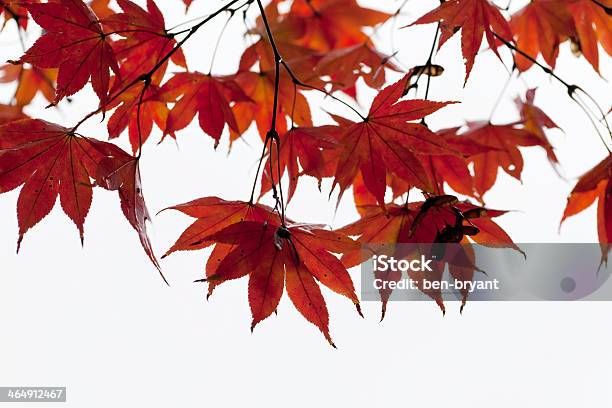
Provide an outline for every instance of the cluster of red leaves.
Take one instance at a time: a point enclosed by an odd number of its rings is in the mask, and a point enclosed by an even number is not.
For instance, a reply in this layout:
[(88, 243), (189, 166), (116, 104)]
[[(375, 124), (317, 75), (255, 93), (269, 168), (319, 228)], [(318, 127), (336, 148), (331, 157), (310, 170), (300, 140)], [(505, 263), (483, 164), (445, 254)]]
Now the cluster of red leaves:
[(206, 264), (204, 280), (209, 283), (209, 297), (215, 287), (225, 282), (249, 276), (248, 296), (253, 318), (251, 328), (275, 312), (285, 287), (289, 297), (296, 308), (307, 320), (317, 326), (333, 346), (328, 326), (329, 317), (326, 305), (320, 290), (318, 283), (351, 300), (361, 315), (359, 303), (352, 281), (345, 267), (334, 254), (343, 254), (358, 250), (358, 245), (348, 237), (315, 225), (293, 224), (283, 225), (277, 214), (271, 208), (250, 202), (226, 201), (216, 197), (205, 197), (170, 208), (198, 219), (186, 230), (164, 256), (177, 251), (202, 249), (214, 244), (214, 249)]
[(58, 102), (65, 97), (72, 95), (85, 86), (89, 80), (102, 105), (106, 105), (111, 70), (118, 74), (119, 68), (109, 37), (103, 30), (102, 26), (93, 12), (87, 5), (79, 1), (60, 1), (45, 3), (24, 3), (36, 23), (46, 31), (21, 58), (18, 62), (31, 64), (39, 68), (57, 68), (58, 72), (56, 93), (54, 103)]
[[(62, 209), (76, 225), (83, 241), (84, 222), (92, 201), (92, 187), (97, 186), (118, 191), (123, 214), (138, 233), (144, 249), (155, 266), (160, 269), (146, 231), (146, 223), (150, 218), (143, 198), (137, 156), (132, 156), (113, 144), (82, 136), (72, 129), (43, 121), (29, 119), (20, 112), (40, 92), (52, 105), (77, 92), (89, 82), (100, 100), (100, 110), (117, 108), (109, 121), (109, 135), (116, 138), (128, 125), (134, 153), (142, 143), (135, 117), (140, 116), (142, 128), (150, 130), (152, 121), (165, 125), (167, 106), (156, 99), (155, 84), (161, 82), (166, 66), (160, 66), (152, 77), (150, 87), (141, 99), (137, 87), (129, 87), (129, 82), (156, 66), (177, 43), (166, 33), (162, 14), (152, 0), (147, 1), (147, 11), (127, 0), (117, 1), (125, 13), (114, 13), (105, 1), (95, 1), (91, 8), (81, 1), (58, 0), (50, 2), (22, 1), (18, 3), (44, 30), (43, 34), (16, 64), (0, 67), (0, 82), (18, 82), (13, 105), (1, 107), (0, 126), (0, 192), (7, 192), (23, 184), (18, 201), (19, 245), (26, 232), (49, 213), (59, 196)], [(174, 53), (172, 62), (185, 67), (183, 54), (179, 51)], [(139, 98), (144, 102), (137, 116)]]
[[(261, 16), (247, 33), (255, 41), (243, 51), (236, 74), (220, 76), (188, 70), (178, 35), (166, 27), (165, 19), (154, 0), (146, 0), (146, 9), (129, 0), (116, 0), (121, 12), (114, 10), (109, 0), (0, 1), (0, 14), (26, 30), (30, 16), (43, 30), (41, 37), (16, 61), (0, 68), (0, 83), (18, 83), (12, 105), (0, 105), (0, 193), (22, 186), (18, 201), (19, 245), (25, 233), (49, 213), (57, 200), (83, 239), (85, 219), (91, 204), (93, 186), (117, 191), (124, 216), (138, 233), (143, 248), (156, 267), (160, 269), (145, 228), (149, 217), (142, 192), (138, 160), (154, 126), (173, 139), (198, 116), (199, 127), (218, 145), (226, 127), (233, 142), (254, 125), (267, 146), (267, 160), (261, 173), (261, 199), (288, 173), (288, 201), (294, 196), (300, 177), (330, 178), (341, 196), (351, 187), (361, 219), (335, 232), (285, 219), (282, 198), (273, 209), (255, 202), (227, 201), (211, 196), (170, 208), (196, 218), (164, 256), (177, 251), (215, 247), (205, 266), (209, 292), (226, 281), (248, 276), (253, 327), (275, 311), (285, 288), (297, 310), (320, 330), (331, 345), (328, 311), (318, 284), (350, 299), (361, 310), (347, 269), (363, 261), (362, 249), (377, 243), (469, 243), (518, 248), (494, 219), (505, 212), (482, 208), (485, 194), (494, 186), (500, 169), (520, 181), (523, 166), (522, 147), (540, 146), (553, 164), (558, 161), (544, 131), (558, 126), (534, 103), (535, 88), (516, 101), (520, 120), (504, 124), (477, 122), (433, 132), (423, 119), (452, 103), (405, 98), (421, 76), (439, 76), (444, 68), (431, 65), (416, 67), (387, 88), (387, 74), (402, 70), (376, 48), (367, 32), (395, 16), (360, 6), (356, 0), (271, 0), (265, 8), (266, 21)], [(491, 50), (497, 54), (500, 44), (512, 43), (533, 59), (540, 55), (553, 68), (562, 42), (569, 40), (598, 71), (598, 45), (612, 54), (610, 0), (534, 0), (508, 20), (490, 0), (454, 0), (445, 2), (410, 25), (438, 23), (440, 47), (459, 30), (468, 81), (484, 36)], [(89, 82), (99, 100), (98, 112), (112, 111), (106, 127), (111, 140), (127, 133), (132, 151), (130, 155), (113, 144), (80, 135), (76, 127), (68, 128), (25, 116), (22, 111), (39, 92), (54, 106), (82, 89)], [(607, 255), (612, 234), (611, 163), (609, 157), (580, 180), (569, 199), (564, 218), (576, 214), (599, 199), (598, 224), (603, 257)], [(315, 126), (305, 91), (314, 90), (330, 95), (339, 92), (356, 99), (359, 80), (378, 92), (368, 112), (355, 121), (333, 115), (336, 125)], [(477, 269), (473, 252), (465, 247), (461, 264), (447, 263), (452, 277), (471, 280)], [(534, 62), (515, 52), (515, 65), (523, 72)], [(415, 188), (424, 193), (424, 201), (409, 202), (406, 196)], [(282, 59), (280, 71), (274, 54), (270, 35)], [(478, 205), (450, 196), (449, 191), (477, 201)], [(440, 293), (425, 291), (444, 309)], [(382, 291), (383, 315), (391, 292)], [(440, 278), (445, 265), (439, 264), (434, 278)], [(191, 36), (195, 31), (186, 30), (181, 35)], [(178, 72), (168, 73), (172, 63)], [(193, 1), (182, 0), (187, 8)]]
[[(539, 53), (549, 65), (554, 68), (559, 51), (560, 44), (567, 40), (571, 41), (575, 52), (584, 56), (597, 72), (599, 72), (599, 54), (598, 45), (601, 45), (608, 54), (612, 56), (612, 26), (610, 12), (612, 1), (608, 0), (593, 1), (589, 0), (534, 0), (513, 15), (510, 23), (515, 37), (517, 46), (531, 56), (536, 58)], [(519, 70), (524, 71), (531, 67), (534, 63), (519, 55), (515, 61)]]
[[(395, 249), (395, 244), (452, 243), (474, 243), (497, 247), (507, 247), (520, 250), (502, 228), (491, 219), (505, 214), (505, 212), (476, 206), (468, 202), (459, 202), (455, 196), (449, 195), (431, 196), (424, 201), (403, 204), (387, 203), (385, 210), (374, 203), (375, 199), (360, 185), (356, 185), (354, 191), (357, 207), (362, 218), (354, 223), (341, 228), (338, 232), (357, 237), (357, 241), (363, 245), (359, 248), (344, 254), (341, 260), (348, 268), (359, 264), (372, 255), (391, 250), (394, 256), (400, 251)], [(461, 247), (466, 254), (464, 258), (472, 260), (468, 263), (456, 264), (448, 262), (451, 276), (462, 281), (471, 280), (477, 270), (475, 256), (470, 246)], [(410, 278), (419, 284), (423, 280), (441, 280), (444, 269), (443, 261), (439, 266), (436, 260), (433, 273), (409, 272)], [(392, 291), (386, 287), (380, 290), (382, 304), (382, 312), (381, 321), (385, 316), (387, 304)], [(401, 279), (401, 273), (396, 270), (389, 273), (381, 273), (377, 278), (387, 281)], [(444, 313), (445, 309), (440, 291), (423, 291), (436, 301)], [(463, 308), (467, 299), (467, 292), (463, 293)]]
[(439, 43), (439, 48), (461, 28), (461, 47), (466, 66), (466, 82), (473, 67), (476, 54), (479, 52), (483, 35), (486, 37), (488, 44), (497, 55), (496, 34), (506, 39), (513, 38), (510, 26), (497, 7), (488, 0), (454, 0), (444, 2), (436, 9), (419, 18), (412, 24), (419, 24), (438, 23), (442, 34)]
[[(549, 65), (554, 68), (561, 43), (568, 40), (572, 41), (574, 49), (578, 54), (583, 54), (595, 70), (599, 72), (599, 44), (608, 54), (612, 56), (612, 18), (610, 14), (611, 0), (598, 1), (586, 0), (532, 0), (525, 7), (514, 14), (509, 22), (503, 16), (497, 6), (488, 0), (454, 0), (443, 2), (439, 7), (416, 20), (413, 24), (439, 23), (441, 32), (440, 47), (459, 30), (461, 30), (461, 46), (466, 65), (466, 81), (470, 74), (484, 34), (491, 49), (497, 54), (498, 36), (507, 41), (515, 40), (519, 49), (535, 59), (540, 54)], [(532, 66), (533, 62), (521, 55), (516, 55), (515, 61), (519, 71), (524, 71)]]

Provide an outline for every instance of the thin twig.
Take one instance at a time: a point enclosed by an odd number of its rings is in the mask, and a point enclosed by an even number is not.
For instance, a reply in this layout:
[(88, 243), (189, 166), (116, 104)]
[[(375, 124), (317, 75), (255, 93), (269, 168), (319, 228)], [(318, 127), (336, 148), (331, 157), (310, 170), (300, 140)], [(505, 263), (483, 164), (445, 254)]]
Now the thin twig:
[(137, 127), (139, 146), (138, 152), (136, 156), (136, 160), (140, 159), (142, 151), (143, 141), (141, 127), (141, 108), (144, 95), (151, 83), (150, 79), (144, 81), (143, 88), (140, 94), (137, 107)]
[[(280, 67), (282, 59), (277, 47), (263, 6), (261, 0), (257, 0), (259, 9), (274, 56), (275, 68), (274, 90), (273, 107), (273, 112), (269, 131), (266, 136), (266, 141), (270, 141), (270, 153), (272, 152), (272, 143), (276, 144), (278, 149), (280, 149), (280, 138), (277, 131), (277, 123), (279, 96), (280, 78)], [(274, 198), (280, 209), (280, 213), (282, 225), (285, 226), (285, 215), (284, 217), (285, 207), (283, 197), (281, 179), (278, 180), (278, 189), (277, 189), (273, 174), (272, 154), (270, 154), (270, 178)], [(260, 161), (264, 160), (262, 155)], [(281, 190), (280, 195), (277, 190)]]
[(209, 77), (212, 73), (212, 71), (216, 57), (223, 35), (229, 24), (232, 18), (235, 14), (236, 10), (232, 9), (228, 10), (230, 14), (228, 18), (224, 24), (218, 37), (213, 52), (208, 73)]
[[(433, 56), (440, 32), (440, 23), (438, 23), (436, 29), (433, 41), (430, 50), (427, 61), (418, 74), (414, 84), (415, 84), (418, 89), (418, 84), (423, 74), (427, 72), (427, 77), (426, 88), (424, 98), (426, 100), (428, 99), (430, 87), (431, 79), (431, 74), (432, 73), (428, 72), (433, 65)], [(421, 125), (427, 126), (425, 118), (421, 118)]]
[(516, 53), (527, 59), (553, 78), (566, 87), (567, 92), (569, 96), (584, 112), (586, 114), (593, 125), (598, 135), (608, 152), (612, 154), (612, 150), (597, 126), (591, 115), (596, 116), (588, 108), (585, 103), (580, 101), (577, 97), (577, 93), (580, 92), (589, 98), (597, 108), (602, 115), (601, 119), (611, 140), (612, 138), (612, 130), (601, 108), (591, 96), (580, 87), (574, 84), (570, 84), (559, 76), (550, 68), (542, 64), (533, 57), (526, 53), (504, 38), (493, 31), (494, 36), (502, 42), (507, 47)]

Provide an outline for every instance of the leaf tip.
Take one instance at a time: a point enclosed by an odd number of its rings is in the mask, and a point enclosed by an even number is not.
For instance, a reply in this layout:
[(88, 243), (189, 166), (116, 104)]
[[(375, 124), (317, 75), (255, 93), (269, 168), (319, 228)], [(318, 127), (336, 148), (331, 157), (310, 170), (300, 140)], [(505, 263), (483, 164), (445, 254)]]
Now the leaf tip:
[(380, 324), (383, 321), (386, 315), (386, 302), (384, 302), (381, 309), (381, 316), (379, 322)]
[(18, 240), (17, 241), (17, 245), (16, 252), (18, 255), (20, 250), (22, 239), (23, 241), (23, 234), (19, 234)]
[(355, 303), (355, 305), (357, 312), (361, 318), (364, 318), (364, 316), (362, 312), (361, 306), (359, 302)]

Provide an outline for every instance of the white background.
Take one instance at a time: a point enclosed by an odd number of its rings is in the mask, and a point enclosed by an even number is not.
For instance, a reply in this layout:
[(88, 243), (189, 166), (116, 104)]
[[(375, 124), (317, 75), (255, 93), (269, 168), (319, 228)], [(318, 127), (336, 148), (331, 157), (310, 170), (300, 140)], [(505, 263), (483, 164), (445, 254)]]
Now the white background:
[[(331, 333), (339, 349), (332, 350), (315, 327), (304, 320), (284, 296), (277, 315), (265, 320), (251, 333), (245, 280), (224, 284), (207, 303), (204, 286), (191, 283), (202, 276), (207, 251), (175, 254), (161, 262), (172, 287), (166, 287), (142, 251), (136, 235), (121, 214), (116, 193), (97, 190), (86, 224), (85, 247), (81, 248), (76, 229), (57, 205), (53, 212), (25, 236), (20, 255), (15, 255), (17, 190), (0, 196), (0, 386), (68, 386), (68, 407), (74, 407), (329, 406), (379, 407), (386, 406), (537, 407), (610, 406), (612, 309), (608, 303), (469, 303), (461, 316), (453, 303), (444, 318), (434, 303), (393, 303), (383, 324), (378, 322), (379, 304), (364, 303), (365, 321), (357, 316), (350, 302), (324, 289), (331, 317)], [(492, 121), (502, 123), (517, 119), (512, 99), (530, 86), (539, 86), (536, 102), (565, 130), (549, 132), (562, 165), (563, 180), (554, 172), (541, 149), (524, 149), (525, 165), (522, 184), (504, 174), (486, 198), (489, 207), (514, 210), (498, 220), (517, 242), (596, 242), (595, 208), (567, 221), (559, 233), (558, 228), (566, 198), (576, 178), (601, 160), (606, 153), (588, 121), (559, 84), (533, 69), (521, 79), (513, 81)], [(199, 197), (215, 195), (228, 199), (248, 199), (261, 144), (253, 130), (228, 153), (227, 135), (215, 152), (212, 141), (195, 124), (179, 133), (177, 144), (168, 140), (157, 146), (158, 130), (145, 146), (142, 161), (144, 192), (151, 212)], [(459, 100), (464, 103), (446, 108), (427, 121), (436, 128), (460, 124), (467, 120), (486, 120), (508, 74), (491, 52), (481, 53), (465, 89), (458, 35), (434, 58), (447, 72), (433, 81), (430, 97), (435, 100)], [(339, 227), (358, 218), (348, 193), (334, 215), (335, 201), (326, 199), (331, 183), (325, 182), (321, 194), (312, 180), (302, 181), (287, 213), (294, 219)], [(611, 86), (596, 75), (584, 59), (575, 59), (564, 43), (558, 62), (558, 75), (586, 88), (608, 110)], [(435, 29), (434, 25), (393, 31), (398, 58), (406, 68), (425, 62)], [(70, 104), (64, 103), (57, 109), (42, 110), (46, 102), (39, 96), (27, 113), (70, 126), (97, 104), (89, 87)], [(191, 68), (207, 72), (211, 52), (224, 20), (222, 16), (200, 31), (184, 48)], [(165, 252), (191, 220), (179, 213), (165, 212), (155, 217), (150, 233), (158, 254)], [(237, 18), (225, 33), (214, 73), (233, 73), (245, 43), (242, 22)], [(177, 0), (159, 0), (169, 26), (217, 9), (222, 2), (197, 0), (186, 18)], [(1, 59), (16, 59), (21, 52), (11, 23), (0, 36)], [(408, 24), (438, 2), (410, 2), (396, 26)], [(83, 134), (106, 139), (105, 125), (92, 118), (82, 127)], [(375, 39), (383, 51), (391, 52), (391, 24), (377, 31)], [(311, 95), (316, 104), (336, 113), (351, 115), (342, 106)], [(372, 7), (394, 12), (400, 1), (360, 1)], [(610, 75), (611, 62), (602, 50), (601, 72)], [(368, 108), (373, 92), (364, 88), (361, 105)], [(313, 109), (318, 125), (330, 119), (319, 109)], [(1, 87), (1, 100), (8, 103), (13, 89)], [(504, 53), (505, 63), (510, 66), (509, 53)]]

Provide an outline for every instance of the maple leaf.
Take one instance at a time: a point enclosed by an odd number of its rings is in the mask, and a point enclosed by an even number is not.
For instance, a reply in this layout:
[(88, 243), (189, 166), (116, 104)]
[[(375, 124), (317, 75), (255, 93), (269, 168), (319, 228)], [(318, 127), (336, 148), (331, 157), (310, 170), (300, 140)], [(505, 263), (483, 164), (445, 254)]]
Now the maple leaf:
[(558, 163), (558, 160), (551, 145), (545, 133), (545, 129), (560, 129), (556, 123), (544, 112), (539, 107), (534, 104), (536, 89), (532, 88), (527, 91), (524, 99), (516, 98), (515, 102), (520, 111), (521, 121), (525, 129), (542, 140), (549, 160), (554, 164)]
[[(516, 42), (517, 47), (528, 55), (535, 59), (540, 54), (551, 68), (555, 67), (560, 43), (571, 34), (573, 24), (571, 14), (567, 9), (565, 1), (555, 0), (533, 0), (512, 16), (510, 23)], [(515, 57), (516, 66), (521, 71), (525, 71), (533, 65), (532, 61), (517, 53)]]
[[(149, 84), (143, 94), (143, 83), (128, 89), (117, 97), (112, 103), (108, 105), (108, 109), (117, 108), (109, 119), (107, 126), (108, 132), (111, 139), (119, 137), (122, 132), (127, 128), (130, 144), (132, 148), (132, 152), (136, 153), (147, 140), (153, 128), (153, 122), (162, 130), (166, 129), (166, 125), (169, 112), (167, 105), (168, 99), (165, 99), (160, 90), (155, 84)], [(140, 116), (140, 124), (137, 118)]]
[(351, 299), (361, 315), (359, 304), (351, 278), (339, 259), (332, 253), (343, 253), (358, 246), (349, 238), (334, 232), (307, 226), (284, 226), (264, 222), (250, 221), (243, 221), (232, 225), (210, 236), (209, 239), (222, 244), (236, 246), (216, 266), (214, 273), (206, 279), (216, 285), (249, 275), (249, 302), (253, 317), (251, 329), (275, 311), (282, 295), (285, 286), (290, 299), (298, 311), (309, 321), (318, 327), (331, 345), (335, 347), (331, 339), (328, 326), (329, 318), (326, 305), (316, 281), (332, 290)]
[(461, 46), (466, 68), (466, 82), (471, 72), (476, 55), (479, 51), (484, 34), (491, 49), (498, 55), (495, 34), (507, 40), (512, 39), (511, 28), (496, 6), (488, 0), (455, 0), (444, 2), (437, 8), (421, 17), (410, 25), (432, 23), (439, 22), (442, 32), (438, 49), (461, 28)]
[[(425, 244), (449, 242), (454, 243), (473, 241), (485, 245), (497, 247), (508, 247), (518, 249), (509, 236), (491, 218), (500, 216), (506, 212), (479, 207), (467, 202), (459, 202), (453, 195), (430, 196), (425, 202), (413, 202), (402, 205), (387, 203), (384, 209), (376, 205), (371, 205), (367, 211), (363, 212), (361, 219), (338, 230), (339, 233), (357, 237), (357, 241), (362, 244), (361, 248), (343, 253), (342, 260), (345, 266), (350, 267), (360, 264), (375, 254), (393, 255), (402, 250), (394, 244)], [(454, 277), (458, 279), (471, 281), (476, 268), (474, 262), (454, 264), (446, 257)], [(440, 279), (443, 268), (439, 264), (433, 271), (434, 276), (428, 276), (412, 273), (411, 277), (416, 281)], [(392, 291), (385, 286), (380, 292), (382, 303), (381, 321), (385, 316), (387, 304)], [(377, 278), (389, 281), (401, 279), (401, 272), (378, 273)], [(440, 292), (422, 291), (434, 299), (444, 313), (444, 307)], [(463, 245), (459, 250), (468, 251)], [(468, 294), (464, 293), (464, 305)]]
[(226, 123), (232, 131), (237, 133), (240, 131), (231, 107), (234, 102), (251, 102), (251, 100), (235, 82), (230, 77), (216, 77), (196, 72), (192, 73), (178, 73), (165, 83), (160, 92), (161, 97), (172, 100), (181, 97), (169, 113), (164, 131), (171, 134), (186, 127), (198, 112), (200, 126), (203, 131), (215, 140), (215, 147), (217, 147)]
[(355, 98), (355, 86), (358, 79), (362, 77), (366, 84), (372, 88), (378, 89), (384, 85), (386, 80), (385, 68), (396, 71), (398, 71), (397, 67), (389, 61), (389, 57), (375, 50), (368, 42), (348, 47), (333, 50), (326, 54), (317, 64), (316, 68), (318, 76), (329, 76), (331, 79), (331, 92), (338, 90), (343, 90), (351, 96)]
[(566, 6), (573, 18), (578, 39), (580, 50), (585, 57), (597, 72), (599, 72), (599, 59), (598, 42), (602, 47), (609, 55), (612, 55), (612, 17), (609, 10), (612, 6), (612, 1), (608, 0), (603, 0), (599, 5), (595, 1), (587, 0), (575, 0)]
[(583, 211), (592, 205), (596, 200), (598, 201), (597, 214), (597, 224), (598, 234), (602, 255), (602, 262), (607, 262), (609, 252), (612, 247), (612, 154), (607, 157), (580, 178), (568, 198), (566, 207), (562, 218), (561, 223), (566, 219)]
[[(177, 44), (172, 34), (167, 33), (163, 15), (153, 0), (147, 0), (147, 10), (128, 0), (116, 0), (123, 12), (112, 15), (101, 21), (105, 29), (124, 37), (113, 42), (113, 49), (117, 58), (121, 63), (123, 81), (115, 81), (114, 91), (122, 89), (125, 83), (131, 82), (140, 76), (152, 70)], [(151, 81), (154, 85), (159, 85), (166, 71), (168, 64), (166, 60), (152, 75)], [(183, 51), (179, 49), (169, 58), (172, 62), (181, 67), (187, 67)]]
[(57, 70), (53, 69), (40, 69), (33, 66), (29, 68), (17, 65), (8, 64), (0, 67), (0, 83), (18, 82), (14, 96), (16, 104), (20, 106), (28, 105), (33, 99), (39, 91), (50, 103), (54, 100), (55, 90), (54, 83), (57, 77)]
[(332, 133), (337, 131), (336, 126), (323, 126), (311, 128), (301, 127), (291, 129), (285, 134), (280, 137), (280, 155), (275, 148), (268, 149), (268, 157), (262, 171), (262, 184), (260, 197), (272, 189), (270, 174), (277, 182), (287, 170), (289, 180), (287, 203), (291, 200), (296, 190), (299, 176), (306, 174), (313, 176), (321, 183), (322, 178), (327, 176), (326, 165), (326, 160), (321, 149), (333, 149), (336, 145)]
[(109, 69), (119, 74), (119, 68), (113, 51), (110, 44), (110, 38), (103, 30), (97, 18), (86, 4), (81, 0), (58, 0), (53, 2), (40, 4), (26, 2), (26, 6), (33, 19), (46, 31), (21, 58), (18, 63), (29, 63), (39, 68), (59, 68), (56, 93), (53, 103), (57, 103), (62, 99), (75, 93), (85, 86), (90, 77), (92, 86), (100, 101), (101, 107), (106, 105), (110, 76)]
[(17, 212), (19, 228), (18, 249), (25, 233), (50, 213), (59, 195), (62, 209), (77, 227), (82, 242), (84, 235), (84, 222), (92, 201), (92, 184), (91, 179), (95, 178), (99, 163), (109, 156), (104, 154), (111, 144), (74, 134), (71, 130), (55, 124), (35, 119), (25, 119), (6, 124), (0, 127), (0, 192), (7, 192), (22, 185), (17, 204)]
[(169, 208), (197, 218), (181, 235), (163, 257), (177, 251), (202, 249), (214, 244), (214, 248), (207, 262), (205, 279), (209, 284), (209, 297), (215, 287), (227, 281), (250, 275), (249, 300), (253, 314), (252, 328), (275, 310), (283, 290), (285, 279), (288, 293), (293, 303), (306, 319), (318, 326), (330, 343), (327, 309), (315, 279), (332, 290), (350, 299), (359, 310), (359, 304), (350, 276), (340, 262), (332, 253), (339, 254), (356, 248), (355, 242), (349, 238), (331, 231), (323, 230), (316, 226), (296, 225), (285, 227), (271, 208), (250, 202), (228, 201), (215, 197), (205, 197)]
[(541, 146), (548, 150), (552, 148), (544, 140), (525, 129), (517, 128), (514, 124), (500, 125), (495, 125), (488, 123), (471, 123), (467, 132), (463, 133), (462, 137), (491, 149), (487, 152), (475, 155), (468, 159), (474, 164), (474, 180), (476, 192), (482, 197), (494, 185), (497, 178), (498, 168), (502, 168), (509, 175), (520, 181), (524, 162), (522, 155), (518, 148), (520, 146)]
[(407, 76), (397, 82), (383, 89), (373, 101), (367, 116), (362, 122), (357, 123), (338, 117), (334, 118), (342, 125), (337, 137), (340, 149), (337, 155), (337, 163), (332, 190), (338, 185), (340, 189), (340, 197), (360, 172), (368, 189), (376, 198), (380, 204), (384, 206), (387, 174), (391, 173), (404, 180), (412, 186), (428, 191), (432, 191), (432, 183), (421, 163), (414, 153), (437, 154), (454, 154), (453, 150), (449, 148), (443, 139), (421, 124), (407, 123), (408, 121), (420, 119), (447, 105), (450, 102), (435, 102), (423, 100), (410, 100), (398, 101), (403, 95), (407, 82)]
[(386, 13), (361, 7), (355, 0), (295, 0), (292, 5), (290, 11), (291, 15), (304, 19), (305, 31), (298, 44), (320, 51), (328, 51), (366, 42), (369, 38), (361, 31), (366, 27), (373, 27), (386, 21), (392, 16)]

